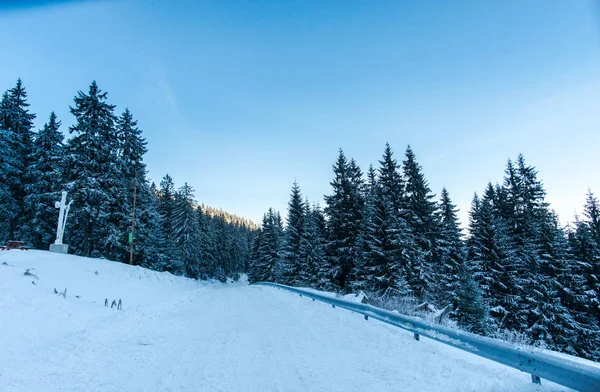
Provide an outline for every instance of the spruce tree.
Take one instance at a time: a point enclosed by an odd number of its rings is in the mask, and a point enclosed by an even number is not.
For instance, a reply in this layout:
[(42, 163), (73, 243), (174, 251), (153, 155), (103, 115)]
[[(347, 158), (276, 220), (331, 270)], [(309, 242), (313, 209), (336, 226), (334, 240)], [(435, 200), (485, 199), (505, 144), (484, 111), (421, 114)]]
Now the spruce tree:
[(3, 210), (0, 217), (5, 222), (0, 227), (5, 232), (0, 234), (8, 239), (13, 239), (17, 236), (25, 241), (31, 238), (21, 238), (28, 234), (24, 227), (31, 218), (26, 213), (24, 200), (27, 195), (26, 189), (33, 179), (28, 178), (33, 138), (33, 121), (36, 116), (29, 112), (29, 104), (27, 100), (27, 93), (19, 77), (14, 87), (10, 89), (3, 95), (0, 107), (0, 141), (2, 145), (0, 152), (0, 172), (3, 178), (0, 185), (0, 210)]
[(261, 247), (263, 244), (263, 228), (267, 223), (267, 214), (263, 214), (262, 226), (257, 230), (256, 235), (253, 240), (252, 245), (248, 271), (248, 279), (249, 283), (254, 283), (258, 282), (263, 281), (265, 269), (264, 269), (260, 259), (260, 255)]
[(11, 229), (11, 223), (14, 219), (16, 215), (16, 201), (13, 196), (11, 190), (11, 181), (8, 179), (15, 174), (16, 158), (16, 153), (12, 148), (13, 131), (9, 129), (7, 125), (9, 101), (8, 96), (8, 92), (4, 92), (0, 104), (0, 240), (4, 243), (12, 236)]
[(270, 208), (264, 216), (261, 229), (256, 241), (255, 247), (254, 258), (249, 276), (251, 282), (265, 281), (266, 282), (280, 282), (282, 274), (283, 252), (283, 229), (280, 215)]
[(145, 207), (138, 212), (140, 216), (137, 223), (138, 227), (144, 226), (144, 230), (147, 234), (147, 243), (143, 247), (134, 242), (136, 252), (139, 252), (138, 260), (133, 259), (135, 263), (139, 262), (144, 267), (159, 271), (164, 271), (168, 270), (168, 259), (161, 228), (161, 217), (158, 211), (159, 204), (158, 193), (155, 183), (151, 183), (147, 192), (140, 192), (140, 198), (148, 198), (142, 203)]
[(366, 255), (365, 275), (367, 288), (379, 294), (405, 296), (412, 293), (405, 277), (411, 262), (411, 258), (416, 256), (415, 251), (415, 244), (411, 241), (413, 237), (405, 235), (409, 230), (404, 220), (398, 217), (391, 201), (384, 194), (380, 185), (373, 203), (372, 215), (366, 231), (366, 239), (369, 249)]
[(303, 284), (312, 287), (326, 289), (328, 283), (323, 274), (323, 270), (326, 266), (326, 246), (325, 237), (326, 233), (324, 216), (319, 206), (315, 205), (311, 208), (306, 200), (305, 205), (306, 210), (305, 217), (304, 235), (302, 239), (300, 251), (303, 262), (300, 279)]
[(200, 278), (204, 279), (216, 276), (215, 242), (212, 222), (212, 218), (201, 207), (197, 209), (199, 226), (199, 250), (200, 272)]
[(456, 308), (452, 315), (462, 329), (475, 333), (484, 334), (487, 332), (487, 320), (488, 322), (487, 306), (483, 299), (481, 290), (477, 284), (468, 268), (464, 267), (459, 274), (459, 284), (456, 290), (456, 298), (455, 302)]
[(432, 193), (422, 171), (410, 146), (408, 146), (406, 152), (406, 158), (403, 162), (403, 172), (406, 183), (405, 188), (406, 218), (412, 230), (415, 241), (422, 256), (414, 259), (409, 267), (410, 273), (409, 283), (413, 291), (418, 298), (426, 298), (433, 284), (434, 274), (439, 260), (436, 252), (439, 233), (439, 221), (436, 213), (437, 207)]
[[(584, 208), (584, 220), (583, 224), (589, 237), (590, 247), (586, 262), (589, 264), (587, 276), (588, 276), (588, 284), (595, 293), (596, 299), (597, 310), (600, 310), (600, 251), (600, 203), (590, 189), (587, 196)], [(596, 311), (595, 313), (600, 319), (600, 312)]]
[(59, 130), (61, 123), (57, 118), (54, 112), (52, 112), (47, 123), (36, 133), (31, 154), (31, 160), (28, 170), (28, 177), (33, 179), (25, 189), (27, 195), (24, 199), (24, 207), (26, 214), (30, 219), (27, 225), (22, 228), (22, 232), (29, 238), (34, 248), (47, 250), (49, 245), (55, 241), (58, 212), (54, 205), (56, 201), (60, 200), (62, 188), (63, 136)]
[(214, 237), (214, 244), (215, 272), (215, 277), (221, 280), (224, 280), (231, 270), (230, 249), (231, 236), (230, 229), (226, 223), (225, 218), (221, 213), (213, 217), (213, 224), (212, 228)]
[(172, 178), (167, 173), (160, 182), (160, 187), (158, 193), (158, 204), (157, 208), (160, 218), (161, 234), (165, 258), (165, 270), (172, 273), (176, 273), (180, 267), (179, 266), (178, 256), (176, 252), (175, 234), (173, 225), (175, 204), (175, 186)]
[(371, 247), (372, 242), (370, 238), (369, 228), (373, 227), (373, 219), (374, 205), (378, 187), (378, 183), (377, 172), (371, 164), (367, 172), (367, 180), (365, 190), (365, 194), (362, 226), (357, 241), (357, 255), (353, 271), (354, 281), (352, 285), (352, 291), (357, 292), (360, 290), (372, 290), (372, 287), (369, 287), (369, 280), (367, 266), (369, 262), (369, 258), (373, 250)]
[[(515, 253), (517, 275), (516, 280), (516, 294), (519, 298), (517, 310), (512, 313), (516, 316), (517, 329), (524, 331), (534, 340), (552, 344), (553, 334), (561, 334), (555, 327), (561, 325), (568, 330), (569, 319), (566, 309), (555, 298), (560, 288), (556, 279), (556, 271), (564, 269), (564, 233), (560, 230), (545, 198), (545, 191), (534, 167), (526, 164), (523, 155), (519, 155), (515, 166), (510, 160), (507, 165), (503, 193), (497, 192), (497, 198), (504, 203), (505, 207), (499, 210), (509, 229), (510, 241)], [(501, 200), (498, 196), (504, 196)]]
[(305, 233), (305, 206), (302, 197), (299, 185), (294, 181), (291, 192), (290, 199), (288, 205), (288, 212), (287, 223), (285, 233), (285, 252), (284, 256), (285, 262), (285, 268), (283, 280), (285, 284), (292, 285), (300, 285), (305, 283), (302, 280), (302, 270), (304, 261), (302, 258), (301, 246)]
[(194, 209), (195, 203), (192, 187), (185, 183), (178, 191), (175, 195), (172, 224), (174, 241), (177, 246), (177, 252), (182, 265), (183, 271), (187, 277), (198, 279), (200, 275), (199, 255), (200, 257), (199, 238), (200, 234), (199, 225), (197, 214)]
[[(379, 174), (377, 183), (381, 185), (381, 191), (383, 192), (383, 196), (391, 202), (395, 214), (404, 218), (407, 219), (408, 209), (407, 198), (405, 192), (406, 184), (404, 179), (399, 171), (400, 167), (393, 155), (393, 152), (389, 143), (386, 143), (384, 153), (382, 158), (379, 162), (380, 166), (378, 170)], [(371, 178), (369, 182), (374, 181)]]
[(507, 328), (511, 330), (518, 330), (517, 314), (518, 304), (516, 261), (511, 246), (507, 228), (503, 221), (495, 216), (493, 210), (494, 188), (490, 183), (482, 199), (474, 198), (473, 204), (477, 209), (471, 213), (471, 225), (469, 229), (471, 237), (469, 243), (469, 265), (473, 272), (473, 277), (482, 289), (482, 294), (484, 299), (490, 307), (490, 314), (495, 320), (497, 325), (502, 328)]
[(118, 234), (118, 226), (115, 222), (115, 217), (120, 217), (119, 196), (121, 179), (118, 164), (119, 141), (115, 126), (114, 106), (106, 103), (107, 93), (102, 91), (94, 81), (91, 85), (87, 94), (79, 90), (74, 99), (74, 106), (69, 109), (77, 121), (68, 129), (72, 135), (66, 145), (66, 160), (65, 177), (73, 202), (71, 214), (70, 231), (71, 245), (77, 255), (97, 257), (107, 257), (115, 252), (111, 238)]
[(404, 186), (397, 162), (394, 158), (390, 145), (387, 143), (380, 165), (377, 181), (373, 184), (374, 172), (370, 174), (368, 200), (369, 209), (366, 214), (367, 218), (365, 228), (365, 258), (364, 277), (366, 281), (365, 287), (369, 290), (381, 294), (407, 295), (413, 291), (406, 279), (414, 277), (411, 266), (420, 262), (420, 255), (414, 241), (413, 233), (405, 218), (403, 199)]
[(439, 204), (440, 228), (440, 235), (438, 239), (438, 249), (436, 253), (439, 257), (438, 268), (435, 272), (434, 287), (434, 297), (438, 305), (443, 306), (453, 304), (456, 308), (457, 293), (461, 285), (461, 280), (465, 283), (465, 279), (461, 274), (465, 267), (465, 263), (466, 253), (459, 222), (457, 216), (458, 210), (451, 200), (447, 190), (443, 187)]
[(135, 210), (134, 243), (133, 249), (134, 253), (132, 262), (136, 265), (142, 263), (142, 252), (145, 248), (153, 246), (156, 242), (152, 226), (158, 223), (149, 221), (156, 218), (153, 211), (149, 211), (152, 202), (149, 185), (146, 176), (146, 166), (142, 159), (147, 150), (147, 144), (130, 111), (126, 109), (116, 120), (115, 128), (118, 141), (118, 150), (115, 158), (116, 170), (120, 173), (118, 184), (113, 193), (115, 197), (111, 219), (111, 224), (118, 229), (111, 232), (109, 240), (111, 244), (111, 259), (128, 263), (130, 255), (130, 245), (128, 241), (128, 234), (132, 229), (132, 220), (134, 213), (133, 199), (136, 199)]
[(328, 240), (329, 278), (334, 285), (345, 291), (350, 290), (352, 279), (352, 273), (358, 252), (357, 240), (362, 226), (362, 215), (364, 204), (363, 186), (361, 171), (352, 159), (349, 163), (341, 149), (338, 158), (333, 167), (335, 177), (331, 183), (334, 192), (325, 198), (326, 205), (325, 212), (328, 217)]
[(554, 214), (549, 214), (541, 227), (540, 234), (539, 264), (535, 290), (531, 295), (535, 302), (535, 307), (531, 312), (532, 316), (531, 325), (527, 331), (533, 340), (543, 342), (550, 348), (576, 355), (577, 336), (581, 334), (581, 329), (573, 315), (568, 308), (569, 304), (573, 302), (573, 278), (569, 270), (568, 247), (565, 233), (558, 223), (558, 217)]
[(600, 339), (598, 333), (600, 329), (600, 305), (598, 289), (598, 285), (600, 258), (600, 250), (597, 237), (599, 203), (593, 193), (589, 190), (584, 208), (584, 219), (576, 218), (574, 229), (570, 231), (568, 239), (569, 247), (569, 257), (568, 266), (571, 283), (568, 292), (569, 296), (567, 306), (577, 323), (578, 329), (577, 343), (574, 348), (580, 356), (596, 360), (600, 359), (600, 353), (597, 349), (600, 345)]

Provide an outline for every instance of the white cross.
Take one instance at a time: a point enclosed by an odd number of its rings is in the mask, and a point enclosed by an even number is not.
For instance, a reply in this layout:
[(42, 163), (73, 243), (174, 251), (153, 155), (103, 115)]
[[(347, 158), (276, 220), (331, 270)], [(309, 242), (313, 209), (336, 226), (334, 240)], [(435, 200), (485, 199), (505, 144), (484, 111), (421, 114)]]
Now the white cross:
[(65, 226), (72, 200), (67, 205), (66, 202), (67, 192), (63, 190), (61, 201), (55, 202), (55, 208), (59, 208), (59, 215), (57, 229), (57, 234), (55, 244), (62, 244)]

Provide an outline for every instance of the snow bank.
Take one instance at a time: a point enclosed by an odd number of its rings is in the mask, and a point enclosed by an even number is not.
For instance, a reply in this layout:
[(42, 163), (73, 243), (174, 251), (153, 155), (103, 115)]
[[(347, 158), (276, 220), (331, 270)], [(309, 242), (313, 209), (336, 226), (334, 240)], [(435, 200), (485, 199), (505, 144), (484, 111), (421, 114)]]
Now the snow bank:
[[(24, 286), (31, 287), (34, 280), (36, 291), (27, 293), (27, 295), (53, 293), (54, 288), (61, 292), (67, 287), (67, 300), (73, 300), (77, 295), (79, 302), (94, 303), (104, 305), (104, 300), (122, 299), (124, 306), (131, 307), (154, 302), (161, 297), (166, 297), (174, 293), (199, 288), (199, 283), (194, 280), (166, 273), (161, 273), (135, 266), (131, 266), (106, 260), (79, 257), (36, 250), (24, 251), (11, 251), (0, 252), (0, 288), (4, 291), (19, 292)], [(39, 279), (30, 279), (22, 274), (29, 268)]]

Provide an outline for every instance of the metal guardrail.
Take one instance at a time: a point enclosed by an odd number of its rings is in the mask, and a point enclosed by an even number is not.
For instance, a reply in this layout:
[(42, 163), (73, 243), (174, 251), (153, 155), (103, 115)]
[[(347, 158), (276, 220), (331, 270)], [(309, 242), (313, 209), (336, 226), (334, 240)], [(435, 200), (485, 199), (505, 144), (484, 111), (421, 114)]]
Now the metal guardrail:
[(255, 285), (269, 286), (285, 290), (323, 302), (364, 315), (366, 321), (370, 317), (404, 329), (414, 333), (415, 340), (419, 340), (420, 335), (494, 361), (530, 374), (534, 383), (541, 384), (541, 378), (546, 379), (566, 387), (585, 392), (600, 392), (600, 367), (593, 366), (564, 357), (530, 349), (517, 347), (505, 342), (430, 323), (418, 318), (403, 315), (366, 304), (353, 302), (304, 289), (297, 288), (269, 282), (260, 282)]

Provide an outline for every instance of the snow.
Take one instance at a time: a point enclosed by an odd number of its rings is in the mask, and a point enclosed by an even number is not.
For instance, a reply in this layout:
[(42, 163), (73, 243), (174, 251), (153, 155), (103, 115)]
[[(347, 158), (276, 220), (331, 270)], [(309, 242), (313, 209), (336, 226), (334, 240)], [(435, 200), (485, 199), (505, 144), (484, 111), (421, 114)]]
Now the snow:
[(365, 303), (368, 299), (366, 295), (363, 291), (358, 291), (360, 292), (355, 294), (353, 293), (347, 294), (342, 297), (345, 300), (358, 303)]
[[(200, 282), (112, 262), (36, 251), (0, 252), (0, 391), (354, 391), (563, 391), (567, 389), (543, 380), (542, 386), (532, 385), (529, 375), (425, 338), (415, 342), (411, 333), (375, 320), (365, 321), (362, 316), (274, 288), (212, 282)], [(104, 307), (104, 298), (123, 300), (123, 311)], [(38, 279), (22, 275), (26, 268), (32, 268)], [(55, 286), (58, 291), (68, 288), (66, 299), (53, 293)]]

